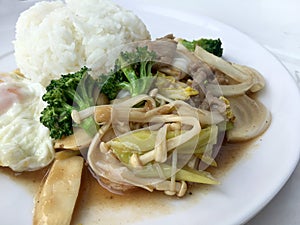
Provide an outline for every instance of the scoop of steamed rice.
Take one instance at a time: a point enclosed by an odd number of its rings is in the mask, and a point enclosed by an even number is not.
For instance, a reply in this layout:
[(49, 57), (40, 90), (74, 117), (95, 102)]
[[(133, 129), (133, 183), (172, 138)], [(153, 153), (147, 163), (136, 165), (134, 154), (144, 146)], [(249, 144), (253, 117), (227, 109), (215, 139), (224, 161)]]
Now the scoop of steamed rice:
[(14, 43), (16, 63), (21, 72), (28, 78), (34, 82), (38, 82), (45, 86), (49, 84), (52, 79), (57, 79), (63, 74), (78, 71), (81, 67), (86, 66), (92, 69), (92, 74), (107, 73), (113, 66), (116, 58), (119, 53), (118, 47), (130, 43), (150, 39), (150, 35), (145, 25), (136, 15), (129, 11), (108, 0), (66, 0), (65, 2), (59, 1), (46, 2), (46, 1), (39, 2), (21, 14), (16, 24), (16, 35)]

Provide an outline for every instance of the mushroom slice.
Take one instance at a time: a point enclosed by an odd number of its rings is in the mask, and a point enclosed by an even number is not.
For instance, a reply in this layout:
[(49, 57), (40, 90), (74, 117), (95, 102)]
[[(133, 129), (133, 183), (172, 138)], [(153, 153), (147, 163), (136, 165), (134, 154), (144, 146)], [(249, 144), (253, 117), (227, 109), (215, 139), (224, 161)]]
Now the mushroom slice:
[(75, 205), (79, 191), (81, 181), (81, 177), (84, 161), (82, 157), (78, 156), (71, 157), (59, 160), (55, 160), (45, 181), (36, 199), (35, 204), (33, 221), (33, 225), (52, 225), (56, 224), (63, 225), (69, 225), (71, 221), (72, 216)]
[(67, 136), (61, 139), (55, 140), (54, 147), (55, 149), (59, 149), (78, 150), (88, 147), (92, 139), (83, 129), (79, 128), (74, 130), (74, 134), (69, 136)]

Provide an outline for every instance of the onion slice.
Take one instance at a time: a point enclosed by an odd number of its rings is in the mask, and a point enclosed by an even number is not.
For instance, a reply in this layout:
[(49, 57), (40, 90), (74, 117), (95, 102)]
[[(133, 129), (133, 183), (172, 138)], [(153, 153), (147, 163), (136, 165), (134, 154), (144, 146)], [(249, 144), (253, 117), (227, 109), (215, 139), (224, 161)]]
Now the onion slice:
[(238, 69), (232, 66), (231, 63), (227, 62), (227, 61), (220, 57), (218, 57), (208, 52), (201, 47), (200, 46), (196, 46), (195, 51), (195, 55), (202, 61), (206, 63), (210, 66), (217, 69), (230, 77), (235, 80), (239, 82), (242, 82), (247, 80), (250, 78), (249, 76)]
[(250, 67), (229, 62), (220, 57), (218, 57), (208, 52), (202, 48), (196, 45), (195, 54), (200, 60), (206, 63), (211, 67), (216, 69), (220, 71), (236, 81), (240, 83), (236, 85), (220, 86), (224, 96), (230, 96), (242, 94), (249, 90), (252, 92), (256, 92), (262, 89), (265, 85), (265, 81), (263, 77), (259, 72), (254, 69)]
[(209, 90), (213, 95), (222, 96), (222, 95), (227, 97), (230, 96), (234, 96), (241, 95), (245, 94), (248, 90), (252, 88), (253, 84), (253, 80), (251, 79), (248, 80), (242, 83), (229, 85), (224, 85), (208, 84), (207, 86), (207, 90)]
[(229, 142), (233, 142), (246, 141), (254, 138), (262, 134), (269, 126), (271, 122), (271, 113), (267, 109), (262, 103), (258, 101), (253, 99), (246, 95), (242, 95), (240, 96), (232, 97), (228, 98), (231, 104), (232, 110), (236, 118), (234, 126), (232, 129), (227, 131), (227, 139)]
[(231, 63), (233, 67), (234, 67), (245, 73), (250, 75), (252, 78), (254, 82), (254, 83), (250, 89), (251, 92), (257, 92), (264, 88), (265, 84), (265, 80), (263, 76), (256, 70), (253, 68), (247, 66), (234, 63)]

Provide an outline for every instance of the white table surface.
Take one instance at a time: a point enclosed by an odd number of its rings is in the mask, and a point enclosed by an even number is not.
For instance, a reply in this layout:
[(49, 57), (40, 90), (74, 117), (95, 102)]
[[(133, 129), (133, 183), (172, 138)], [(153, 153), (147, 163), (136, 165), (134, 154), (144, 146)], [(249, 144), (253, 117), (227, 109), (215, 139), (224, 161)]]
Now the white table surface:
[[(208, 16), (236, 28), (251, 37), (275, 55), (283, 64), (294, 78), (300, 90), (300, 1), (296, 0), (247, 0), (229, 0), (225, 1), (217, 0), (187, 0), (183, 1), (165, 0), (152, 0), (153, 4), (159, 4), (171, 7), (198, 13)], [(299, 163), (293, 174), (283, 188), (267, 206), (245, 225), (296, 225), (300, 224), (300, 166)], [(16, 15), (8, 13), (12, 10), (20, 12), (35, 1), (0, 0), (0, 33), (2, 33), (1, 28), (6, 28), (8, 21), (13, 24), (17, 19)], [(14, 29), (9, 27), (9, 33), (0, 38), (0, 43), (9, 43), (14, 37)], [(12, 47), (1, 45), (0, 52), (0, 56)], [(23, 2), (16, 9), (15, 7), (17, 2)]]

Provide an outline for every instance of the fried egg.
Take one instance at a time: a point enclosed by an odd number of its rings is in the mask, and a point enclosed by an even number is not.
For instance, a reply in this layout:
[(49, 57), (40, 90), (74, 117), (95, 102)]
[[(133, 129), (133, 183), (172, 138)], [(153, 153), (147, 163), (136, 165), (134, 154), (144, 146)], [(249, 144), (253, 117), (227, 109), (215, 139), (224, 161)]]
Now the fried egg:
[(10, 74), (0, 74), (0, 157), (0, 166), (9, 167), (13, 170), (19, 172), (36, 170), (47, 166), (54, 158), (54, 152), (52, 140), (50, 137), (48, 128), (41, 124), (39, 120), (41, 112), (47, 104), (42, 100), (42, 96), (46, 89), (38, 83), (33, 83), (26, 79), (14, 73)]

